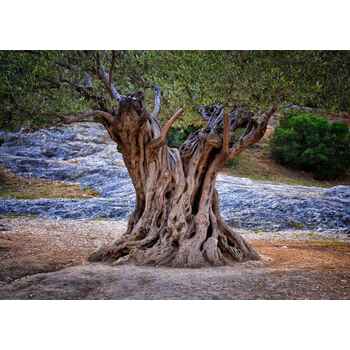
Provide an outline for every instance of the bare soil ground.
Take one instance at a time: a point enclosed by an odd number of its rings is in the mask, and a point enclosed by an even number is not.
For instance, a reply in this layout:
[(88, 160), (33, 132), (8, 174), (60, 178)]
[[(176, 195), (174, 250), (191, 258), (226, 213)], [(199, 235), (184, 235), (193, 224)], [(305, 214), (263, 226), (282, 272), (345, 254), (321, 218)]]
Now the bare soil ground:
[(350, 299), (350, 241), (346, 238), (334, 240), (326, 236), (318, 236), (300, 233), (294, 238), (289, 234), (286, 239), (281, 239), (283, 235), (245, 233), (246, 237), (256, 247), (263, 259), (258, 262), (243, 263), (230, 267), (195, 269), (178, 269), (131, 266), (114, 266), (99, 264), (87, 264), (86, 257), (98, 246), (119, 236), (125, 229), (125, 222), (103, 220), (99, 221), (49, 220), (19, 217), (21, 218), (3, 218), (0, 223), (0, 299), (239, 299)]

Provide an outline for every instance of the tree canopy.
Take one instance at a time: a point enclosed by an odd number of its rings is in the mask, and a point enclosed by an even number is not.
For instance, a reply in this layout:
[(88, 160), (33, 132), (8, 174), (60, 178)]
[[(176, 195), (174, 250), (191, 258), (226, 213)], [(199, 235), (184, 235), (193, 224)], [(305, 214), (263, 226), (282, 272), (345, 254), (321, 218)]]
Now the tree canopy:
[[(146, 91), (146, 102), (151, 103), (153, 99), (151, 89), (155, 85), (162, 86), (163, 110), (167, 114), (180, 106), (186, 109), (188, 115), (181, 123), (193, 124), (200, 123), (197, 113), (198, 106), (219, 103), (231, 108), (237, 103), (248, 105), (251, 109), (263, 109), (272, 103), (291, 103), (333, 111), (347, 111), (350, 107), (350, 52), (346, 51), (99, 51), (99, 58), (108, 65), (113, 55), (113, 66), (107, 68), (113, 71), (113, 79), (122, 93), (129, 93), (141, 89)], [(93, 96), (91, 86), (95, 91), (102, 87), (100, 81), (92, 79), (85, 73), (92, 70), (95, 62), (96, 52), (92, 51), (0, 51), (0, 96), (2, 103), (0, 107), (1, 121), (0, 127), (23, 125), (26, 120), (33, 126), (51, 123), (56, 115), (81, 111), (103, 104), (112, 106), (113, 102), (107, 98), (103, 102), (99, 96)]]

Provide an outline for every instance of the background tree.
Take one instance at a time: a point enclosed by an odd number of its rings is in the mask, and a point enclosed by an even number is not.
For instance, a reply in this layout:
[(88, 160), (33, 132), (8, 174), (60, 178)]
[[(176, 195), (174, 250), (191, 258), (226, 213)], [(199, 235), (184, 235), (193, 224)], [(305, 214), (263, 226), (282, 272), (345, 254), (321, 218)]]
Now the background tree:
[[(166, 116), (181, 104), (187, 111), (186, 116), (176, 123), (175, 130), (185, 134), (188, 127), (193, 129), (202, 127), (203, 123), (197, 112), (198, 106), (219, 103), (231, 108), (238, 103), (243, 104), (255, 111), (266, 108), (274, 102), (297, 104), (332, 111), (348, 111), (350, 107), (350, 51), (117, 51), (113, 71), (113, 75), (121, 91), (130, 92), (143, 88), (146, 103), (152, 103), (152, 86), (156, 84), (162, 87), (162, 107)], [(16, 128), (27, 124), (31, 127), (40, 127), (55, 122), (54, 116), (72, 111), (84, 111), (90, 104), (90, 100), (80, 94), (79, 89), (84, 77), (79, 73), (68, 72), (66, 64), (70, 62), (76, 65), (85, 65), (87, 57), (82, 52), (76, 51), (0, 51), (0, 96), (2, 103), (0, 107), (0, 127)]]

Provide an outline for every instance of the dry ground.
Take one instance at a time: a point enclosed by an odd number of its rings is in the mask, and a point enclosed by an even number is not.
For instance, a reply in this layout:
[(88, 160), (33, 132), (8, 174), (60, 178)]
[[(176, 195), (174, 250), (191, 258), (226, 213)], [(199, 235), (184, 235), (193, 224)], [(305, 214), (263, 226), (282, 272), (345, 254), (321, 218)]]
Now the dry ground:
[(91, 189), (81, 189), (80, 184), (69, 184), (62, 181), (52, 181), (34, 178), (27, 178), (16, 175), (7, 169), (0, 167), (0, 197), (5, 197), (19, 199), (29, 199), (52, 198), (89, 198), (97, 196), (97, 192)]
[(263, 257), (263, 261), (239, 264), (230, 267), (199, 269), (179, 269), (125, 266), (111, 266), (100, 264), (87, 264), (86, 257), (98, 246), (117, 237), (125, 228), (125, 222), (109, 221), (99, 221), (47, 220), (21, 217), (1, 219), (0, 244), (0, 298), (5, 299), (19, 298), (50, 299), (234, 299), (350, 299), (350, 240), (331, 240), (326, 237), (298, 233), (298, 239), (281, 240), (279, 235), (245, 233), (247, 237)]

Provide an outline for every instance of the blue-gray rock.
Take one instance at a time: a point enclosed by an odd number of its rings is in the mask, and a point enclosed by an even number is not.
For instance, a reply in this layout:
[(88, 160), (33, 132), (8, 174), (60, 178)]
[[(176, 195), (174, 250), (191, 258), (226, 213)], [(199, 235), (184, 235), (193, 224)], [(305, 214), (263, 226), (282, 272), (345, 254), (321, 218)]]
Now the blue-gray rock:
[[(117, 151), (115, 143), (111, 141), (102, 126), (88, 123), (83, 124), (45, 129), (32, 133), (8, 133), (0, 130), (0, 138), (4, 141), (0, 147), (0, 165), (7, 167), (15, 173), (24, 176), (78, 183), (83, 187), (92, 187), (100, 193), (100, 198), (77, 200), (50, 199), (30, 200), (0, 199), (0, 214), (29, 214), (55, 218), (72, 218), (76, 219), (95, 218), (126, 219), (132, 210), (135, 201), (133, 188), (121, 155)], [(348, 230), (350, 225), (350, 186), (338, 186), (328, 189), (280, 184), (273, 184), (242, 178), (219, 175), (217, 181), (217, 187), (220, 194), (222, 214), (231, 225), (249, 229), (278, 230), (291, 228), (298, 229), (333, 230), (331, 229)]]

